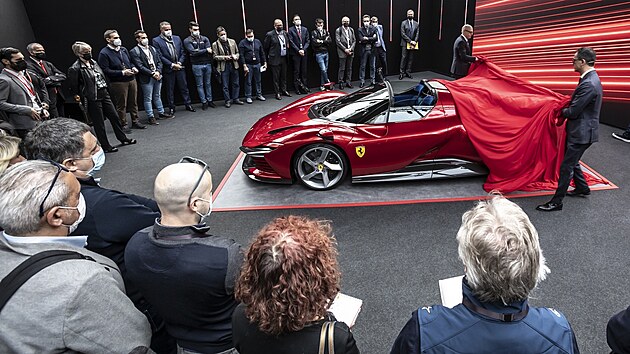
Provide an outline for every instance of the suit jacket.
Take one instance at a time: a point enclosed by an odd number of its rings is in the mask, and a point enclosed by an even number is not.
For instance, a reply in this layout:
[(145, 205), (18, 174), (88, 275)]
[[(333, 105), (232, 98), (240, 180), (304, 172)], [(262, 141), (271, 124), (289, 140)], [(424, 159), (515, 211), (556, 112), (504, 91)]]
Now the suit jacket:
[(572, 96), (571, 101), (568, 107), (562, 110), (562, 115), (567, 118), (566, 128), (567, 136), (567, 142), (578, 144), (586, 144), (598, 142), (599, 119), (603, 96), (603, 89), (597, 72), (593, 70), (580, 79), (579, 83)]
[(475, 57), (471, 56), (472, 52), (469, 44), (467, 40), (460, 34), (455, 41), (453, 47), (453, 56), (451, 68), (451, 73), (458, 75), (463, 76), (467, 75), (472, 62), (475, 62)]
[(337, 48), (338, 58), (346, 58), (347, 54), (345, 53), (345, 49), (350, 49), (352, 52), (352, 56), (354, 53), (356, 43), (356, 39), (353, 27), (347, 27), (349, 31), (347, 36), (343, 26), (341, 26), (335, 30), (335, 40)]
[(212, 45), (213, 56), (217, 63), (217, 71), (221, 72), (225, 71), (226, 63), (228, 61), (233, 63), (235, 69), (239, 69), (239, 51), (238, 46), (234, 40), (230, 38), (227, 39), (231, 54), (235, 54), (237, 59), (233, 59), (226, 53), (220, 40), (215, 41)]
[(313, 50), (316, 53), (328, 53), (328, 46), (332, 43), (332, 39), (329, 32), (325, 29), (322, 30), (322, 34), (316, 29), (311, 32), (311, 38)]
[(375, 47), (374, 45), (378, 39), (378, 35), (376, 27), (370, 25), (369, 27), (362, 26), (358, 28), (358, 40), (361, 50), (361, 55), (366, 52), (375, 52)]
[[(152, 45), (160, 52), (163, 65), (163, 73), (169, 73), (173, 71), (171, 65), (177, 63), (172, 60), (172, 58), (166, 41), (162, 36), (158, 36), (152, 39)], [(184, 64), (185, 62), (185, 52), (183, 46), (182, 40), (179, 36), (173, 35), (172, 39), (175, 49), (175, 54), (177, 57), (177, 62)]]
[(282, 31), (279, 35), (275, 30), (275, 29), (266, 33), (263, 45), (265, 53), (267, 53), (269, 65), (280, 65), (283, 59), (281, 56), (281, 44), (279, 38), (281, 35), (285, 40), (286, 48), (286, 52), (287, 56), (289, 55), (290, 45), (289, 37), (286, 31)]
[(409, 24), (409, 20), (404, 20), (401, 24), (401, 40), (400, 45), (404, 47), (408, 43), (412, 41), (418, 42), (419, 36), (419, 23), (413, 19), (411, 22), (411, 27)]
[(298, 55), (298, 51), (302, 50), (306, 51), (310, 45), (310, 36), (308, 31), (306, 27), (300, 25), (300, 36), (298, 36), (297, 27), (293, 26), (288, 29), (289, 40), (290, 44), (291, 54)]
[(51, 62), (45, 60), (41, 60), (45, 70), (40, 65), (38, 60), (37, 60), (30, 57), (26, 60), (29, 71), (35, 74), (42, 79), (46, 87), (49, 96), (56, 94), (58, 94), (65, 100), (63, 92), (60, 88), (62, 84), (66, 79), (66, 75), (52, 64)]
[(153, 73), (155, 71), (162, 73), (163, 66), (161, 56), (157, 49), (150, 45), (148, 47), (152, 55), (155, 66), (155, 70), (152, 70), (149, 63), (148, 57), (145, 53), (139, 46), (135, 46), (130, 52), (131, 59), (134, 65), (140, 72), (136, 75), (138, 80), (141, 84), (145, 84), (149, 83)]
[(384, 37), (383, 38), (384, 32), (383, 25), (379, 24), (376, 26), (377, 34), (378, 38), (379, 37), (381, 41), (381, 45), (384, 51), (388, 51), (387, 50)]
[(31, 108), (33, 107), (33, 103), (29, 94), (18, 79), (7, 73), (3, 70), (0, 74), (0, 110), (5, 111), (8, 117), (8, 122), (16, 129), (22, 129), (29, 130), (35, 127), (36, 122), (31, 116)]

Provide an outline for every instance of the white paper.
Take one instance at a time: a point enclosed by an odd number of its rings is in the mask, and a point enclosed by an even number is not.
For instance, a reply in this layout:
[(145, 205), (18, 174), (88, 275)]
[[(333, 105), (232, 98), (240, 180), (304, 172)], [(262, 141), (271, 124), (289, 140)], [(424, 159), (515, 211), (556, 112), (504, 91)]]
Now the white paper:
[(363, 300), (347, 295), (340, 293), (339, 292), (329, 309), (329, 312), (332, 312), (337, 320), (338, 321), (346, 323), (349, 327), (353, 327), (355, 323), (359, 313), (361, 311)]
[(462, 290), (462, 280), (464, 276), (463, 275), (439, 280), (439, 286), (441, 297), (442, 305), (446, 307), (451, 308), (461, 303), (463, 299)]

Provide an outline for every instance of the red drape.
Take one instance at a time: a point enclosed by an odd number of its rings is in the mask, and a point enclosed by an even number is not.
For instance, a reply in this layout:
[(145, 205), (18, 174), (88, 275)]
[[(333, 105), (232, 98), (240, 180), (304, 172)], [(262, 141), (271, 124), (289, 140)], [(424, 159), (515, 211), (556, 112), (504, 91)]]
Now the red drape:
[[(457, 111), (473, 145), (490, 171), (489, 175), (483, 187), (487, 191), (496, 190), (507, 193), (517, 190), (527, 191), (556, 188), (560, 164), (564, 155), (565, 125), (555, 126), (561, 108), (568, 104), (570, 97), (531, 83), (506, 72), (488, 60), (482, 58), (471, 66), (469, 75), (456, 81), (438, 80), (449, 89), (453, 96)], [(602, 182), (586, 174), (589, 184)], [(576, 74), (576, 86), (579, 79)]]

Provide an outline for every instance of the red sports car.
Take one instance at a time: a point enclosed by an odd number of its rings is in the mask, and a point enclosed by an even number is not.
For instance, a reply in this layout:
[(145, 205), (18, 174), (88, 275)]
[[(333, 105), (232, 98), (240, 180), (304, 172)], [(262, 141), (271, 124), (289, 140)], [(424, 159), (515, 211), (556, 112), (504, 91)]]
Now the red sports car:
[(353, 183), (365, 182), (410, 180), (457, 177), (488, 174), (487, 169), (473, 146), (457, 113), (452, 96), (446, 87), (438, 81), (424, 80), (418, 83), (399, 81), (373, 85), (350, 94), (337, 91), (329, 91), (312, 94), (258, 120), (248, 132), (243, 141), (241, 149), (246, 155), (242, 167), (245, 174), (255, 181), (278, 183), (292, 183), (297, 180), (309, 188), (317, 190), (324, 190), (336, 187), (350, 174)]

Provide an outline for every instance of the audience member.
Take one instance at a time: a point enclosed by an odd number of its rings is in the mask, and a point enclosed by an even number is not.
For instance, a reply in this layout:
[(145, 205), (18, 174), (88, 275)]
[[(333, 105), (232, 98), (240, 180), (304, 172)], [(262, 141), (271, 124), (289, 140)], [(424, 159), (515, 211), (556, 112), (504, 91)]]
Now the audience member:
[(401, 41), (402, 55), (400, 64), (399, 79), (401, 80), (405, 77), (412, 78), (411, 74), (413, 59), (413, 52), (418, 49), (419, 31), (419, 23), (414, 20), (414, 11), (410, 9), (407, 12), (407, 19), (403, 20), (401, 24)]
[(75, 101), (80, 104), (83, 110), (87, 112), (92, 122), (96, 136), (99, 144), (105, 153), (117, 152), (119, 150), (110, 144), (105, 129), (105, 117), (109, 120), (116, 138), (124, 145), (136, 144), (137, 140), (128, 138), (122, 129), (121, 122), (107, 90), (108, 85), (105, 78), (105, 75), (95, 60), (92, 59), (92, 48), (87, 43), (76, 41), (72, 47), (73, 52), (78, 58), (74, 64), (72, 64), (68, 70), (68, 77), (67, 81), (69, 90)]
[(607, 324), (607, 342), (612, 351), (611, 354), (626, 354), (630, 353), (630, 338), (627, 333), (630, 333), (630, 306), (625, 310), (620, 312), (612, 317)]
[(620, 133), (612, 133), (612, 136), (617, 139), (627, 143), (630, 143), (630, 125), (628, 125), (628, 128), (624, 131)]
[(169, 333), (176, 338), (181, 353), (207, 353), (238, 354), (233, 348), (231, 322), (232, 313), (237, 304), (234, 298), (234, 286), (242, 261), (240, 245), (227, 238), (210, 234), (205, 222), (212, 210), (212, 186), (211, 175), (205, 162), (185, 156), (180, 163), (167, 166), (155, 177), (154, 194), (162, 214), (152, 226), (137, 232), (130, 241), (125, 252), (125, 257), (129, 276), (148, 300), (164, 318)]
[(529, 306), (528, 301), (529, 294), (546, 276), (549, 271), (539, 243), (538, 233), (523, 210), (516, 204), (497, 194), (481, 202), (463, 215), (461, 225), (457, 235), (459, 257), (464, 265), (465, 276), (462, 284), (463, 302), (452, 308), (436, 305), (421, 308), (415, 311), (394, 342), (391, 354), (434, 353), (497, 353), (501, 352), (520, 353), (579, 353), (574, 333), (566, 318), (555, 309)]
[(62, 261), (48, 267), (26, 281), (8, 301), (0, 313), (0, 353), (25, 353), (29, 352), (46, 353), (76, 352), (85, 353), (146, 353), (151, 337), (150, 327), (145, 317), (136, 309), (125, 294), (125, 288), (116, 264), (110, 260), (83, 248), (86, 241), (85, 236), (67, 236), (81, 222), (86, 212), (86, 205), (76, 178), (62, 166), (44, 161), (27, 161), (11, 168), (0, 177), (0, 226), (5, 230), (0, 236), (0, 277), (4, 278), (19, 265), (34, 255), (46, 251), (70, 251), (83, 255), (83, 259)]
[(262, 101), (266, 100), (262, 94), (261, 77), (261, 70), (266, 70), (267, 67), (266, 58), (262, 43), (256, 38), (252, 29), (246, 29), (246, 37), (239, 42), (240, 61), (245, 73), (245, 92), (246, 102), (250, 104), (253, 103), (252, 96), (252, 81), (255, 81), (255, 91), (256, 99)]
[(318, 353), (318, 349), (327, 322), (333, 321), (330, 329), (335, 353), (359, 353), (351, 331), (345, 323), (335, 321), (334, 316), (326, 311), (339, 291), (340, 275), (334, 238), (329, 223), (296, 216), (289, 216), (273, 220), (260, 231), (247, 251), (241, 274), (236, 286), (236, 298), (241, 301), (234, 312), (232, 322), (235, 347), (240, 354), (258, 354), (262, 353), (289, 354), (297, 353), (310, 354)]
[(127, 49), (122, 46), (122, 41), (116, 30), (106, 30), (104, 33), (104, 38), (107, 44), (99, 53), (97, 61), (107, 79), (109, 92), (123, 129), (125, 133), (131, 133), (126, 116), (128, 111), (131, 116), (132, 123), (131, 127), (135, 129), (146, 129), (146, 126), (139, 122), (138, 117), (137, 92), (138, 92), (135, 76), (138, 70), (132, 62)]
[(134, 66), (138, 69), (137, 77), (141, 87), (143, 95), (143, 102), (149, 125), (159, 125), (156, 119), (153, 109), (153, 104), (157, 109), (159, 119), (170, 119), (175, 117), (165, 111), (163, 105), (160, 93), (162, 85), (162, 70), (163, 66), (159, 53), (153, 46), (149, 45), (148, 36), (143, 30), (137, 30), (134, 34), (138, 45), (131, 49), (130, 56)]
[(290, 50), (292, 57), (294, 72), (294, 85), (297, 95), (304, 94), (311, 92), (307, 84), (307, 50), (310, 45), (310, 39), (308, 29), (302, 25), (300, 16), (296, 14), (293, 18), (293, 22), (294, 26), (288, 29), (289, 40), (290, 46)]
[(473, 35), (473, 26), (467, 24), (462, 27), (460, 36), (458, 36), (453, 45), (453, 56), (451, 70), (450, 69), (453, 78), (457, 79), (467, 76), (471, 63), (475, 62), (478, 59), (472, 55), (472, 51), (469, 42)]
[(289, 42), (288, 34), (283, 29), (283, 23), (279, 18), (274, 21), (274, 30), (267, 32), (264, 41), (264, 51), (268, 57), (268, 62), (272, 72), (275, 96), (276, 100), (281, 100), (283, 95), (287, 97), (292, 97), (287, 90), (286, 82), (287, 66), (287, 58)]
[(339, 69), (338, 73), (339, 89), (343, 90), (344, 86), (352, 89), (351, 79), (352, 81), (352, 64), (356, 42), (354, 30), (350, 25), (350, 21), (349, 17), (345, 16), (342, 19), (342, 26), (336, 29), (335, 34), (335, 40), (337, 48), (337, 52), (339, 59)]
[[(590, 194), (590, 190), (580, 166), (580, 159), (588, 148), (598, 140), (600, 114), (603, 97), (603, 91), (601, 81), (594, 67), (597, 55), (593, 49), (586, 47), (582, 47), (574, 54), (573, 61), (574, 71), (580, 74), (580, 80), (573, 94), (569, 105), (562, 109), (558, 122), (560, 125), (566, 118), (566, 140), (564, 156), (559, 169), (558, 185), (555, 193), (551, 200), (544, 204), (537, 206), (537, 210), (548, 212), (562, 210), (563, 206), (562, 202), (565, 196), (576, 197), (583, 197)], [(573, 191), (567, 191), (571, 181), (575, 182)]]
[(311, 34), (311, 40), (315, 58), (320, 70), (320, 90), (324, 92), (326, 84), (331, 83), (328, 76), (329, 56), (329, 52), (328, 54), (329, 47), (332, 42), (332, 39), (329, 32), (324, 27), (324, 21), (320, 18), (316, 18), (316, 27)]
[(377, 31), (375, 27), (370, 25), (370, 15), (364, 15), (362, 19), (363, 25), (358, 28), (358, 42), (361, 48), (360, 57), (360, 69), (359, 74), (360, 86), (361, 88), (365, 86), (365, 79), (367, 67), (368, 62), (369, 64), (371, 84), (375, 84), (376, 58), (375, 54), (376, 50), (375, 45), (378, 39)]
[(160, 57), (163, 64), (163, 76), (166, 87), (166, 105), (170, 110), (169, 114), (173, 115), (175, 111), (175, 103), (174, 92), (176, 83), (184, 101), (186, 110), (193, 112), (197, 111), (192, 106), (184, 68), (185, 55), (181, 38), (177, 35), (173, 35), (171, 25), (169, 22), (164, 21), (160, 23), (160, 35), (152, 39), (152, 45), (161, 53)]
[(45, 48), (40, 43), (31, 43), (26, 47), (30, 55), (29, 60), (27, 60), (27, 66), (30, 71), (35, 74), (43, 80), (46, 88), (50, 103), (49, 104), (49, 112), (51, 117), (53, 118), (65, 115), (64, 105), (65, 99), (61, 85), (66, 79), (66, 75), (58, 69), (51, 62), (46, 60)]
[(212, 77), (212, 66), (213, 54), (210, 40), (205, 36), (201, 35), (199, 24), (191, 20), (189, 26), (190, 36), (184, 39), (184, 46), (190, 58), (190, 62), (192, 66), (192, 71), (195, 79), (197, 90), (202, 106), (202, 110), (206, 110), (209, 106), (215, 108), (216, 106), (213, 102), (211, 81)]
[(20, 148), (20, 144), (21, 140), (17, 137), (11, 136), (4, 132), (5, 131), (0, 131), (0, 176), (4, 173), (6, 169), (16, 164), (24, 161), (26, 159), (21, 155)]
[(378, 82), (383, 82), (385, 75), (386, 77), (388, 72), (387, 63), (387, 51), (385, 42), (383, 37), (384, 33), (383, 26), (378, 23), (378, 18), (375, 16), (371, 16), (371, 22), (372, 26), (376, 28), (378, 37), (376, 44), (375, 42), (376, 52), (376, 58), (378, 59), (377, 72), (376, 78)]
[(214, 58), (217, 62), (217, 70), (221, 75), (225, 103), (225, 107), (230, 108), (232, 103), (240, 105), (245, 104), (239, 99), (240, 85), (240, 80), (238, 72), (239, 51), (236, 42), (232, 39), (227, 37), (227, 32), (221, 25), (217, 29), (217, 35), (218, 39), (212, 45)]
[(0, 75), (0, 111), (5, 111), (7, 115), (7, 120), (13, 127), (16, 133), (22, 138), (26, 137), (27, 132), (35, 127), (37, 122), (49, 116), (48, 111), (43, 107), (44, 103), (38, 94), (26, 71), (27, 65), (23, 55), (19, 50), (10, 47), (0, 48), (0, 59), (4, 67)]

